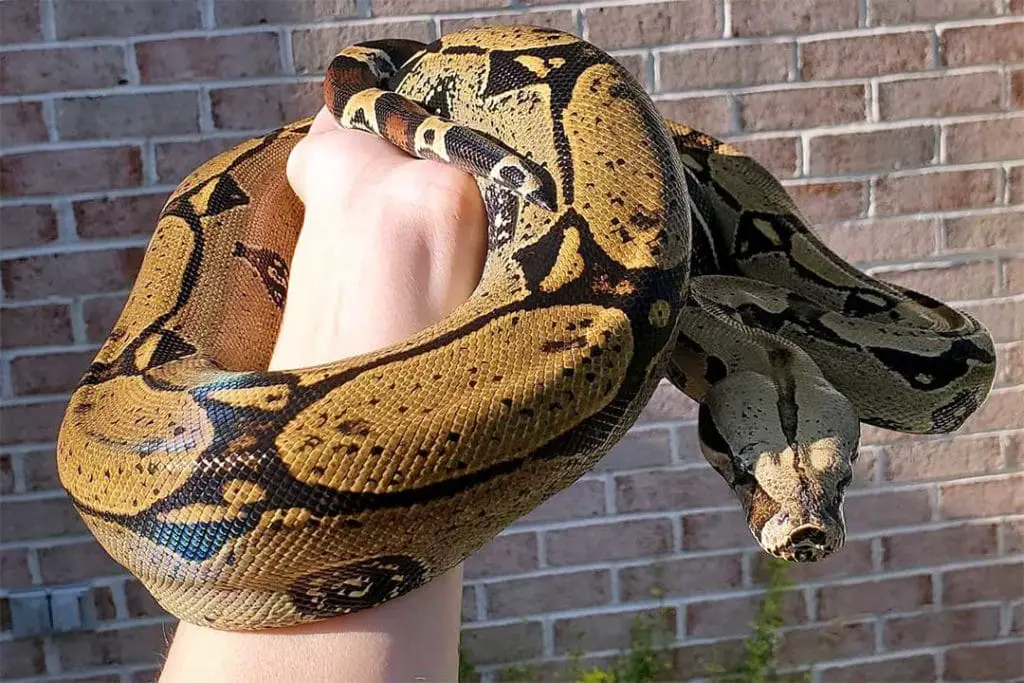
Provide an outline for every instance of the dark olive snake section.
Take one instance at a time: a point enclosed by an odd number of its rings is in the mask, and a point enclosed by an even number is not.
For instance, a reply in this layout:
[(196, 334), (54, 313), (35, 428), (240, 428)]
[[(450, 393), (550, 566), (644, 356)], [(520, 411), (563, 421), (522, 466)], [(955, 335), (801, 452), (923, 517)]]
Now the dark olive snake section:
[[(585, 473), (629, 428), (665, 374), (708, 407), (706, 454), (736, 489), (764, 546), (774, 553), (790, 531), (767, 532), (783, 507), (783, 473), (747, 474), (737, 459), (752, 423), (733, 408), (775, 401), (780, 386), (795, 405), (767, 418), (792, 445), (804, 438), (807, 417), (839, 434), (827, 453), (811, 444), (807, 456), (826, 467), (811, 483), (827, 482), (849, 464), (857, 417), (818, 371), (815, 360), (866, 421), (918, 431), (954, 429), (984, 397), (992, 378), (991, 340), (972, 320), (917, 294), (881, 285), (850, 268), (813, 239), (791, 201), (761, 166), (717, 141), (662, 119), (632, 77), (606, 54), (573, 36), (542, 28), (515, 26), (464, 30), (427, 46), (407, 41), (377, 41), (345, 49), (331, 64), (324, 86), (326, 103), (341, 125), (374, 133), (413, 155), (453, 164), (477, 177), (488, 213), (489, 252), (481, 281), (472, 297), (442, 322), (392, 347), (330, 364), (291, 372), (266, 372), (286, 297), (288, 270), (304, 211), (283, 176), (288, 155), (310, 123), (298, 121), (215, 157), (184, 179), (165, 206), (125, 309), (69, 404), (57, 447), (60, 477), (87, 524), (110, 554), (140, 578), (165, 609), (185, 620), (226, 629), (264, 628), (320, 619), (374, 606), (410, 591), (466, 558), (514, 520)], [(873, 379), (850, 378), (849, 364), (871, 357)], [(713, 393), (745, 372), (756, 379)], [(891, 402), (870, 399), (891, 390)]]

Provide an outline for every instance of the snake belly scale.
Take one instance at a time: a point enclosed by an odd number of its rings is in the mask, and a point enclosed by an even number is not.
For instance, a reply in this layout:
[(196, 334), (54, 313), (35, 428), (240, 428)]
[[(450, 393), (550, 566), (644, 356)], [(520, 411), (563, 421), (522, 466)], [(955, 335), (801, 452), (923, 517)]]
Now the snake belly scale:
[[(813, 239), (785, 192), (758, 164), (705, 135), (662, 119), (634, 79), (605, 53), (573, 36), (544, 28), (509, 26), (465, 30), (428, 45), (392, 39), (345, 48), (333, 61), (324, 83), (326, 104), (341, 125), (378, 135), (413, 155), (455, 165), (476, 176), (488, 214), (488, 254), (480, 283), (471, 298), (441, 322), (390, 348), (314, 368), (266, 372), (286, 298), (289, 265), (304, 214), (283, 173), (289, 152), (310, 127), (302, 120), (224, 152), (186, 177), (165, 205), (126, 308), (70, 401), (58, 442), (58, 472), (80, 514), (108, 552), (142, 580), (162, 606), (181, 619), (225, 629), (264, 628), (317, 620), (377, 605), (406, 593), (463, 560), (513, 521), (585, 473), (627, 431), (665, 375), (701, 403), (703, 452), (740, 496), (755, 535), (769, 551), (802, 560), (811, 544), (831, 553), (842, 538), (812, 538), (813, 528), (839, 505), (856, 445), (857, 419), (916, 432), (953, 430), (984, 398), (994, 375), (991, 341), (977, 322), (921, 295), (883, 285), (857, 272)], [(740, 405), (783, 405), (780, 395), (800, 408), (769, 409), (780, 429), (761, 437)], [(756, 462), (755, 447), (780, 440), (769, 466)], [(847, 377), (869, 358), (873, 375)], [(816, 492), (793, 503), (797, 483)]]

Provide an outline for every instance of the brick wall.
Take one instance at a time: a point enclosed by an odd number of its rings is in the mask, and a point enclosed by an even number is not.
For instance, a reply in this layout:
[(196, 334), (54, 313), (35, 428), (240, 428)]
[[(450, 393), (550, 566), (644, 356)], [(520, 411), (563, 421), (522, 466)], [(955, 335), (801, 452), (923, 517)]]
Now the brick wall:
[[(786, 601), (785, 665), (814, 671), (815, 681), (1024, 679), (1024, 672), (1024, 103), (1024, 2), (1013, 0), (699, 0), (642, 3), (474, 0), (2, 0), (0, 70), (0, 224), (3, 238), (0, 478), (0, 593), (32, 585), (91, 581), (100, 622), (98, 632), (20, 641), (10, 636), (9, 603), (0, 596), (0, 679), (149, 681), (172, 627), (144, 591), (92, 543), (57, 485), (52, 441), (68, 392), (111, 325), (129, 287), (160, 204), (179, 179), (201, 161), (238, 140), (316, 110), (319, 74), (337, 47), (383, 35), (425, 40), (470, 23), (518, 20), (572, 30), (610, 50), (644, 82), (667, 115), (734, 140), (778, 174), (833, 248), (884, 278), (960, 304), (987, 322), (999, 345), (999, 384), (986, 405), (953, 437), (926, 439), (865, 428), (857, 482), (847, 506), (851, 538), (839, 557), (794, 571), (798, 584)], [(731, 493), (697, 454), (694, 403), (663, 386), (634, 431), (596, 470), (499, 537), (466, 565), (464, 647), (488, 679), (509, 665), (526, 663), (543, 674), (568, 652), (581, 650), (598, 659), (625, 644), (633, 617), (665, 607), (679, 677), (699, 676), (705, 662), (736, 654), (759, 591), (763, 557), (750, 539)]]

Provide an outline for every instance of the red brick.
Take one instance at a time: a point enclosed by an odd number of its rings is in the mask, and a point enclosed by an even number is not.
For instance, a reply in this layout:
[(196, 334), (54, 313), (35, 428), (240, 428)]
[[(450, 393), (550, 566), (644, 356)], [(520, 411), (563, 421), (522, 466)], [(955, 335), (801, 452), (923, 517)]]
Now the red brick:
[(691, 514), (682, 517), (682, 541), (684, 550), (711, 550), (731, 548), (750, 548), (757, 547), (741, 510), (736, 509), (727, 511)]
[(708, 87), (735, 85), (751, 85), (784, 82), (788, 80), (792, 62), (792, 43), (773, 43), (775, 42), (707, 48), (694, 48), (681, 51), (665, 52), (659, 55), (661, 82), (661, 91), (692, 90)]
[(1009, 169), (1008, 179), (1009, 189), (1009, 204), (1016, 204), (1024, 203), (1024, 165), (1020, 166), (1015, 166)]
[(822, 39), (800, 44), (802, 77), (806, 80), (823, 80), (862, 77), (923, 70), (931, 66), (931, 41), (927, 31), (908, 31), (901, 33), (880, 34), (843, 38)]
[(125, 294), (116, 294), (118, 295), (91, 297), (83, 302), (83, 312), (85, 320), (88, 341), (94, 343), (101, 343), (112, 329), (125, 304)]
[[(125, 583), (124, 587), (128, 616), (132, 618), (151, 617), (164, 615), (165, 613), (150, 593), (145, 589), (141, 583), (135, 580), (130, 580)], [(472, 589), (468, 592), (473, 593)]]
[(0, 120), (2, 124), (0, 128), (0, 144), (7, 146), (25, 145), (33, 143), (46, 142), (49, 137), (42, 111), (42, 104), (38, 102), (17, 102), (0, 105)]
[(1002, 293), (1007, 294), (1015, 294), (1024, 293), (1024, 259), (1020, 258), (1003, 258), (1001, 260), (1003, 275), (1003, 282)]
[(10, 602), (8, 598), (0, 598), (0, 631), (9, 631), (12, 627), (12, 619), (10, 609)]
[(507, 625), (464, 629), (461, 633), (460, 645), (465, 654), (467, 660), (477, 666), (515, 662), (540, 656), (543, 652), (543, 640), (541, 623), (537, 621), (524, 621)]
[(992, 392), (981, 407), (968, 419), (960, 429), (961, 433), (975, 433), (1000, 429), (1005, 429), (1007, 425), (1016, 426), (1020, 424), (1021, 387), (1016, 387), (1006, 390), (1001, 390)]
[[(497, 9), (506, 7), (508, 3), (504, 0), (374, 0), (372, 6), (373, 16), (386, 16), (416, 14), (465, 12), (472, 10)], [(537, 4), (528, 2), (523, 5)]]
[(640, 469), (670, 464), (671, 459), (671, 451), (670, 434), (668, 429), (657, 429), (648, 431), (628, 433), (598, 464), (593, 471), (608, 471)]
[(712, 96), (676, 97), (656, 101), (656, 105), (663, 116), (671, 120), (680, 122), (714, 136), (722, 136), (730, 132), (732, 128), (731, 105), (727, 96), (721, 95)]
[(818, 619), (825, 620), (840, 618), (848, 618), (858, 614), (886, 614), (892, 612), (907, 611), (932, 604), (932, 578), (927, 575), (885, 579), (835, 586), (828, 586), (818, 589)]
[(49, 441), (54, 441), (66, 406), (66, 401), (58, 401), (15, 406), (5, 406), (0, 412), (0, 444), (12, 444)]
[(589, 28), (588, 40), (605, 49), (672, 44), (698, 38), (710, 38), (722, 35), (717, 12), (718, 4), (709, 0), (671, 0), (638, 5), (610, 6), (584, 9), (584, 19)]
[(527, 24), (549, 28), (571, 33), (577, 33), (577, 27), (574, 13), (570, 10), (555, 10), (539, 12), (526, 12), (514, 14), (501, 14), (475, 17), (471, 18), (440, 19), (440, 31), (442, 35), (463, 30), (471, 27), (495, 25)]
[(720, 641), (715, 643), (683, 646), (672, 650), (672, 675), (684, 680), (695, 678), (702, 679), (712, 671), (723, 671), (733, 668), (736, 663), (743, 660), (745, 651), (744, 640), (739, 639), (728, 641)]
[(864, 222), (837, 224), (816, 227), (814, 231), (829, 248), (845, 259), (853, 263), (862, 262), (901, 259), (933, 255), (936, 251), (936, 221), (932, 219), (898, 218), (882, 218)]
[(40, 4), (38, 0), (6, 0), (0, 4), (0, 43), (7, 45), (19, 43), (39, 42), (42, 38)]
[[(357, 15), (356, 0), (291, 0), (284, 2), (277, 0), (216, 0), (215, 9), (216, 22), (218, 26), (241, 26), (273, 24), (313, 23), (329, 17), (332, 21)], [(380, 2), (374, 2), (374, 16), (380, 16)]]
[(866, 214), (868, 202), (868, 187), (865, 181), (841, 181), (837, 182), (820, 182), (796, 185), (787, 185), (786, 189), (805, 217), (812, 223), (856, 218)]
[(991, 63), (1002, 64), (1024, 61), (1024, 22), (997, 25), (956, 27), (940, 30), (939, 37), (940, 53), (944, 64), (948, 66), (960, 66)]
[(99, 139), (149, 135), (197, 133), (199, 129), (199, 111), (198, 94), (194, 92), (172, 92), (134, 95), (114, 95), (68, 99), (57, 102), (57, 120), (61, 138), (66, 140)]
[(598, 517), (606, 514), (605, 503), (604, 483), (596, 480), (581, 480), (557, 494), (519, 520), (524, 523), (534, 523)]
[(34, 356), (23, 356), (12, 359), (10, 371), (13, 390), (16, 396), (69, 393), (80, 380), (96, 352), (93, 351), (81, 352), (56, 353)]
[(146, 664), (159, 662), (165, 653), (171, 637), (171, 630), (165, 625), (152, 625), (140, 627), (98, 632), (83, 632), (55, 637), (59, 647), (61, 664), (65, 671), (76, 671), (90, 667), (111, 666), (122, 664)]
[(942, 574), (943, 595), (942, 600), (944, 605), (953, 605), (987, 601), (1003, 600), (1020, 596), (1020, 589), (1024, 582), (1024, 564), (1017, 562), (972, 567), (947, 571)]
[(1024, 634), (1024, 603), (1019, 603), (1012, 611), (1010, 628), (1009, 633), (1014, 636)]
[(978, 319), (985, 325), (996, 342), (1011, 342), (1024, 338), (1024, 311), (1020, 305), (1012, 301), (988, 301), (962, 305), (957, 307)]
[[(872, 572), (872, 553), (870, 540), (847, 540), (842, 548), (829, 557), (816, 562), (793, 564), (788, 566), (787, 579), (797, 584), (847, 577), (864, 577)], [(755, 583), (765, 583), (769, 575), (767, 564), (772, 558), (760, 550), (754, 557), (753, 570)]]
[(706, 460), (701, 452), (700, 447), (697, 425), (693, 422), (688, 424), (680, 425), (675, 428), (677, 436), (677, 456), (680, 462), (685, 465), (694, 464), (700, 464), (702, 467), (706, 465)]
[(888, 176), (879, 179), (876, 185), (876, 212), (882, 215), (894, 215), (930, 211), (944, 211), (967, 208), (992, 206), (999, 201), (1000, 170), (996, 169), (930, 172), (906, 176)]
[(935, 155), (936, 130), (930, 126), (915, 127), (836, 135), (820, 135), (810, 139), (810, 170), (813, 175), (893, 170), (918, 167), (931, 163)]
[(44, 548), (37, 550), (42, 576), (44, 583), (58, 583), (88, 580), (103, 576), (119, 576), (125, 574), (125, 570), (118, 564), (94, 541)]
[(496, 537), (483, 548), (472, 555), (465, 561), (464, 574), (467, 579), (490, 576), (520, 573), (536, 569), (538, 565), (537, 535), (533, 533), (521, 533)]
[(0, 208), (0, 238), (4, 249), (38, 245), (56, 241), (58, 237), (57, 218), (51, 206), (47, 205), (23, 205), (21, 206), (7, 206)]
[(788, 130), (857, 122), (865, 119), (866, 114), (865, 87), (860, 85), (812, 88), (784, 89), (740, 95), (738, 99), (741, 113), (741, 125), (746, 130), (756, 131), (781, 129)]
[(113, 189), (139, 186), (142, 181), (142, 164), (139, 148), (131, 146), (119, 146), (88, 149), (75, 149), (56, 151), (41, 151), (7, 155), (0, 158), (0, 193), (8, 197), (57, 194)]
[(28, 566), (27, 551), (20, 549), (14, 549), (0, 551), (0, 574), (3, 578), (4, 589), (20, 588), (32, 584), (32, 577)]
[(883, 566), (888, 569), (901, 569), (977, 559), (996, 555), (998, 551), (998, 526), (994, 524), (974, 524), (954, 527), (890, 535), (882, 538), (884, 557)]
[(61, 486), (57, 472), (55, 452), (51, 449), (23, 454), (23, 464), (27, 491), (57, 490)]
[(948, 610), (936, 613), (890, 618), (883, 622), (883, 639), (887, 649), (914, 649), (974, 641), (994, 639), (998, 637), (1000, 626), (1000, 611), (997, 606)]
[(1024, 514), (1024, 496), (1020, 495), (1024, 482), (1024, 474), (1007, 476), (1003, 478), (946, 484), (940, 487), (940, 510), (945, 519), (972, 518), (1008, 514)]
[(617, 476), (615, 480), (618, 512), (638, 512), (664, 510), (681, 510), (714, 506), (738, 504), (727, 484), (716, 472), (709, 468), (680, 471), (653, 471)]
[(780, 664), (787, 667), (821, 662), (826, 660), (871, 655), (874, 649), (875, 629), (871, 623), (846, 623), (838, 621), (805, 628), (786, 630), (782, 632), (777, 656)]
[(826, 668), (821, 671), (820, 683), (862, 683), (866, 681), (873, 683), (902, 683), (932, 681), (937, 680), (934, 657), (930, 655), (918, 655), (900, 659), (889, 659), (859, 664), (846, 664), (831, 668)]
[(1013, 118), (950, 124), (945, 128), (946, 142), (946, 155), (948, 163), (964, 163), (1010, 159), (1024, 158), (1024, 116)]
[(5, 501), (0, 504), (0, 535), (7, 543), (85, 532), (85, 527), (70, 501), (66, 498), (51, 499), (16, 502)]
[(620, 51), (615, 51), (613, 55), (614, 59), (633, 76), (636, 80), (645, 90), (649, 90), (651, 85), (648, 81), (648, 75), (647, 70), (648, 58), (646, 54), (642, 53), (627, 53)]
[(95, 586), (92, 590), (92, 599), (96, 612), (97, 617), (99, 621), (110, 621), (116, 619), (116, 608), (110, 587), (106, 586)]
[(22, 299), (37, 298), (49, 295), (68, 295), (96, 292), (114, 291), (125, 288), (132, 283), (141, 262), (144, 250), (140, 248), (79, 252), (35, 256), (8, 260), (2, 278), (4, 290), (11, 299)]
[(995, 4), (986, 0), (870, 0), (868, 15), (872, 26), (940, 20), (941, 21), (992, 16), (996, 14)]
[(849, 532), (855, 534), (884, 528), (923, 523), (931, 520), (931, 504), (929, 492), (925, 489), (883, 491), (848, 495), (844, 507)]
[(749, 156), (757, 161), (778, 178), (791, 178), (799, 175), (799, 137), (746, 138), (742, 136), (730, 136), (729, 140)]
[(606, 569), (544, 576), (533, 578), (513, 579), (486, 585), (488, 617), (495, 618), (522, 616), (532, 614), (608, 604), (611, 600), (611, 577)]
[(7, 52), (0, 55), (0, 95), (23, 95), (37, 93), (70, 90), (105, 88), (127, 82), (123, 49), (117, 46), (94, 46), (88, 47), (53, 48)]
[(941, 264), (908, 270), (877, 271), (872, 274), (882, 280), (907, 288), (913, 289), (943, 301), (954, 301), (989, 297), (995, 293), (998, 280), (995, 264), (987, 261), (972, 261), (974, 262)]
[[(720, 598), (708, 601), (691, 603), (686, 606), (686, 638), (691, 639), (706, 639), (747, 635), (758, 611), (759, 606), (764, 596), (760, 595), (734, 598)], [(806, 606), (802, 593), (790, 591), (781, 596), (780, 612), (785, 625), (803, 624), (806, 620)]]
[(101, 3), (89, 3), (78, 0), (57, 0), (54, 7), (55, 20), (58, 39), (70, 39), (103, 36), (128, 36), (150, 33), (164, 33), (201, 28), (201, 20), (198, 6), (190, 0), (147, 0), (144, 4), (133, 0), (105, 0)]
[(1010, 76), (1010, 98), (1011, 106), (1019, 109), (1024, 108), (1024, 69), (1011, 71)]
[(81, 238), (97, 238), (128, 237), (152, 233), (160, 211), (167, 198), (166, 193), (111, 197), (75, 202), (73, 207), (77, 231)]
[(11, 493), (15, 490), (15, 479), (12, 462), (12, 456), (8, 454), (0, 454), (0, 494), (5, 495)]
[(272, 128), (302, 117), (314, 114), (323, 102), (320, 83), (301, 83), (228, 88), (212, 90), (210, 94), (214, 124), (219, 130), (247, 130)]
[(1024, 220), (1024, 210), (1011, 210), (998, 213), (944, 219), (945, 251), (964, 250), (987, 250), (1020, 248), (1024, 247), (1024, 231), (1020, 227)]
[(773, 5), (754, 0), (735, 0), (732, 5), (732, 18), (733, 36), (756, 36), (777, 34), (814, 33), (836, 30), (856, 28), (858, 20), (857, 4), (850, 2), (838, 2), (834, 0), (795, 0), (783, 4)]
[(689, 596), (694, 594), (739, 587), (741, 580), (741, 563), (739, 555), (726, 555), (668, 560), (632, 567), (623, 568), (619, 570), (621, 596), (623, 600), (649, 600), (666, 596)]
[(155, 143), (155, 149), (157, 178), (161, 183), (177, 183), (208, 160), (246, 139), (245, 137), (230, 137), (190, 141)]
[(212, 37), (182, 38), (144, 42), (136, 44), (136, 56), (142, 83), (160, 83), (262, 77), (283, 74), (277, 35), (273, 33), (248, 33), (244, 34)]
[(945, 680), (954, 681), (1008, 680), (1017, 679), (1024, 675), (1024, 650), (1019, 642), (999, 644), (962, 646), (949, 649), (945, 655)]
[(558, 566), (628, 559), (642, 557), (650, 557), (670, 552), (673, 545), (673, 535), (671, 523), (666, 519), (650, 520), (624, 521), (546, 532), (546, 548), (548, 564)]
[(40, 675), (46, 673), (46, 665), (42, 639), (37, 638), (23, 640), (0, 642), (0, 678), (7, 679)]
[(996, 387), (1014, 386), (1024, 384), (1024, 343), (996, 346), (996, 375), (994, 385)]
[[(293, 57), (297, 73), (322, 73), (329, 62), (338, 51), (339, 47), (366, 41), (387, 38), (399, 38), (429, 42), (432, 38), (432, 30), (429, 20), (411, 20), (369, 24), (350, 24), (336, 27), (295, 30), (292, 35)], [(375, 11), (379, 10), (380, 1), (374, 3)], [(406, 0), (397, 0), (404, 8)]]
[(884, 448), (887, 458), (887, 479), (894, 481), (916, 481), (994, 472), (1001, 469), (1000, 445), (998, 437), (986, 438), (959, 438), (946, 441), (910, 442), (891, 445)]
[(993, 112), (1001, 110), (1002, 80), (998, 71), (952, 75), (914, 77), (880, 83), (878, 93), (880, 114), (883, 120)]
[(478, 609), (476, 595), (476, 590), (474, 586), (464, 586), (462, 594), (461, 620), (463, 624), (478, 621)]
[(631, 631), (636, 624), (645, 624), (665, 640), (674, 639), (676, 619), (676, 611), (672, 607), (659, 610), (621, 612), (556, 620), (554, 624), (554, 649), (557, 654), (565, 654), (627, 648), (631, 643)]
[(1006, 434), (1003, 439), (1004, 455), (1008, 469), (1017, 469), (1024, 466), (1024, 433)]
[(666, 381), (659, 384), (647, 405), (638, 419), (639, 424), (662, 422), (679, 422), (697, 420), (698, 404)]

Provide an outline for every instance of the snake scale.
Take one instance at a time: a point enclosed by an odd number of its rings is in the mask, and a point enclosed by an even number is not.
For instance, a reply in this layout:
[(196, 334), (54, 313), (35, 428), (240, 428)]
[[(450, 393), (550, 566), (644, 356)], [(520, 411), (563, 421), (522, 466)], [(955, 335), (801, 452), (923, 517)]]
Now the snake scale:
[(165, 205), (126, 307), (70, 401), (58, 439), (59, 477), (88, 526), (111, 555), (141, 579), (163, 607), (182, 619), (222, 629), (267, 628), (321, 619), (377, 605), (410, 591), (463, 560), (513, 521), (584, 474), (622, 437), (665, 377), (700, 403), (699, 430), (702, 452), (738, 495), (754, 535), (768, 552), (797, 561), (815, 560), (837, 550), (845, 540), (841, 504), (857, 451), (860, 422), (911, 432), (953, 431), (984, 400), (995, 376), (992, 340), (979, 322), (925, 296), (871, 279), (841, 260), (813, 236), (790, 197), (765, 168), (727, 144), (661, 117), (634, 78), (604, 52), (570, 34), (525, 25), (467, 29), (428, 45), (397, 39), (346, 47), (331, 63), (324, 82), (325, 103), (341, 126), (374, 133), (417, 157), (450, 163), (476, 177), (488, 215), (488, 255), (474, 294), (443, 321), (389, 348), (325, 365), (293, 371), (266, 371), (286, 298), (289, 266), (304, 210), (284, 178), (288, 154), (309, 128), (310, 119), (294, 123), (222, 153), (186, 177)]

